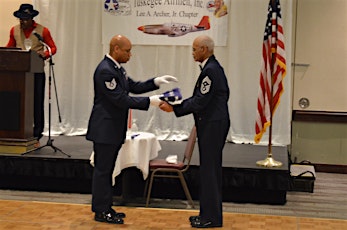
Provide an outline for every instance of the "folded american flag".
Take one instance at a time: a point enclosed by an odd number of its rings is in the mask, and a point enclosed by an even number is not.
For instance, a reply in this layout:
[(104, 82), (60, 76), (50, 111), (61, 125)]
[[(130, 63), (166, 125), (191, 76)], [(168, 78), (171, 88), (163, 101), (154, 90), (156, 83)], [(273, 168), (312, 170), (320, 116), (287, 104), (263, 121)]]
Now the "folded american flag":
[(175, 88), (171, 90), (163, 93), (160, 97), (160, 99), (169, 103), (170, 104), (178, 104), (182, 102), (182, 96), (179, 88)]

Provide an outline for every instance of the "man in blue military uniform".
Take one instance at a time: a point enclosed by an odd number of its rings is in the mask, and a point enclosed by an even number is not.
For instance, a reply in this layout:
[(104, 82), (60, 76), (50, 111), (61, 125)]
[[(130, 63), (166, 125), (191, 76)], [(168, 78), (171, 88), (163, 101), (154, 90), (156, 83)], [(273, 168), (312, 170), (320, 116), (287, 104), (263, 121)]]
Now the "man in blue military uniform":
[(214, 42), (210, 37), (202, 35), (196, 38), (193, 43), (193, 56), (195, 61), (200, 62), (201, 72), (196, 83), (193, 94), (190, 98), (183, 100), (181, 104), (175, 105), (171, 105), (165, 102), (161, 103), (160, 108), (167, 112), (174, 112), (177, 117), (193, 113), (197, 133), (200, 163), (200, 212), (198, 216), (192, 216), (189, 218), (192, 227), (198, 228), (223, 227), (222, 202), (222, 153), (230, 125), (229, 112), (228, 108), (229, 90), (228, 83), (223, 68), (216, 59), (214, 55)]
[(120, 149), (126, 138), (128, 113), (129, 109), (148, 110), (150, 105), (159, 106), (160, 100), (158, 95), (147, 97), (137, 97), (129, 96), (129, 92), (136, 94), (140, 94), (158, 89), (161, 84), (177, 81), (175, 77), (168, 75), (152, 78), (143, 82), (135, 81), (127, 75), (121, 64), (126, 62), (130, 59), (132, 46), (130, 41), (125, 36), (117, 35), (111, 39), (109, 52), (99, 64), (96, 69), (94, 75), (94, 103), (89, 122), (86, 138), (93, 142), (94, 158), (94, 165), (92, 191), (92, 211), (95, 212), (95, 221), (117, 224), (123, 224), (124, 213), (117, 213), (112, 207), (112, 174), (117, 156)]

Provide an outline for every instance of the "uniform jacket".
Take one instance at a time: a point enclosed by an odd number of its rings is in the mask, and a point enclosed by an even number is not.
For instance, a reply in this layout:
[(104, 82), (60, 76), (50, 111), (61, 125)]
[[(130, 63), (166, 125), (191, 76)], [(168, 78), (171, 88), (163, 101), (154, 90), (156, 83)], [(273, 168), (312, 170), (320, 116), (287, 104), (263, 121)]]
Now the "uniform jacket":
[(128, 113), (129, 108), (143, 110), (148, 110), (150, 103), (149, 97), (136, 97), (128, 96), (129, 92), (136, 94), (140, 94), (158, 89), (154, 82), (153, 78), (143, 82), (138, 82), (134, 81), (126, 75), (124, 68), (119, 68), (111, 59), (106, 56), (101, 62), (100, 62), (95, 71), (93, 81), (94, 79), (94, 103), (90, 118), (86, 137), (87, 139), (97, 143), (108, 144), (116, 144), (123, 143), (126, 137)]
[(178, 117), (193, 113), (196, 126), (201, 122), (220, 120), (229, 120), (228, 100), (230, 95), (227, 79), (224, 72), (223, 68), (216, 59), (213, 54), (207, 61), (200, 74), (197, 80), (193, 93), (192, 97), (186, 99), (180, 104), (174, 106), (174, 111), (176, 116)]

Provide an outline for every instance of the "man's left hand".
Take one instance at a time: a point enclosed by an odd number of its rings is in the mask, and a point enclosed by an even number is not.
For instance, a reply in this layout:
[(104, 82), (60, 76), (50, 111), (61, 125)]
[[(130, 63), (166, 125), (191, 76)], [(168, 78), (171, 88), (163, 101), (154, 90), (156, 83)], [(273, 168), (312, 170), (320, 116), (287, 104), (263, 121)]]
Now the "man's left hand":
[(177, 78), (173, 76), (169, 75), (165, 75), (158, 77), (154, 78), (154, 81), (155, 85), (159, 87), (162, 84), (166, 84), (172, 82), (178, 82)]

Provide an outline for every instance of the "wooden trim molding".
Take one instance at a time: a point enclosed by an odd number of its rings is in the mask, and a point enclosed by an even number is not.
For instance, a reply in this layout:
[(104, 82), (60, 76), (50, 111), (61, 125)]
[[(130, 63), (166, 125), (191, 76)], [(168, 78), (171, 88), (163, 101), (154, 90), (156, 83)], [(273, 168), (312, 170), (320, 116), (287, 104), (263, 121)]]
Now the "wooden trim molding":
[(347, 112), (336, 112), (316, 111), (305, 111), (293, 110), (292, 115), (292, 120), (295, 121), (317, 122), (321, 122), (340, 123), (347, 123)]
[(347, 165), (337, 165), (319, 164), (313, 164), (315, 168), (315, 171), (318, 172), (335, 173), (347, 174)]

